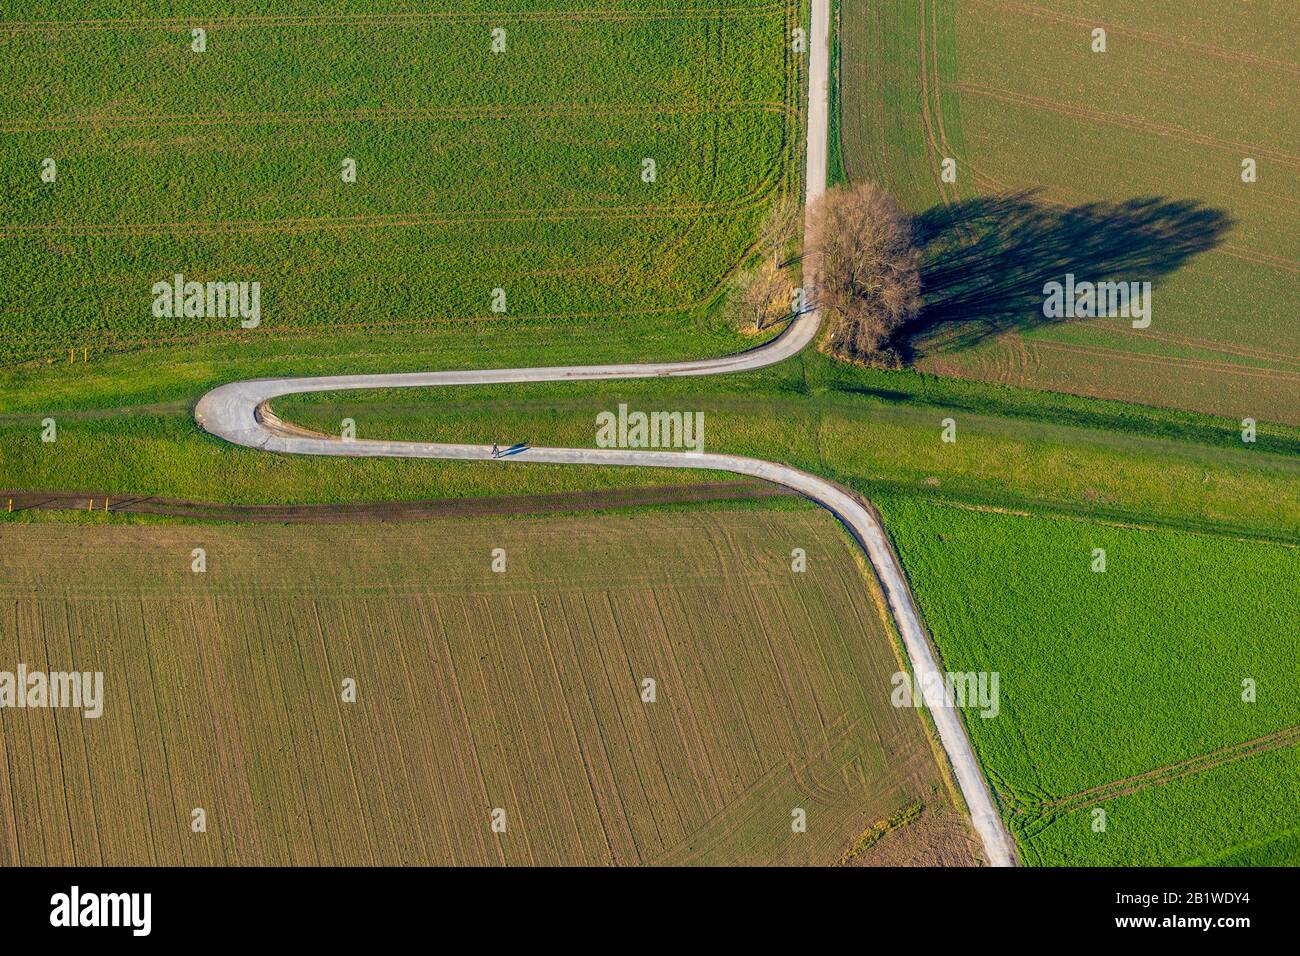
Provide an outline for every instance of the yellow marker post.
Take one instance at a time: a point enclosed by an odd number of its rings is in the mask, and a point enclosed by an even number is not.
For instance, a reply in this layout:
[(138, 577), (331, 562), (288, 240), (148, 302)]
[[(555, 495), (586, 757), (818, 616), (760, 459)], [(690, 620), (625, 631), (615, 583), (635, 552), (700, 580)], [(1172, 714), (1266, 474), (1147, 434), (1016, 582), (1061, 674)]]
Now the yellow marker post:
[(93, 511), (93, 499), (92, 497), (89, 501), (88, 507), (88, 511)]
[(8, 500), (8, 509), (7, 507), (8, 512), (12, 513), (13, 509), (13, 502), (11, 497)]
[(109, 511), (109, 500), (106, 496), (104, 508), (105, 513)]
[(73, 364), (75, 355), (75, 349), (69, 349), (69, 364)]

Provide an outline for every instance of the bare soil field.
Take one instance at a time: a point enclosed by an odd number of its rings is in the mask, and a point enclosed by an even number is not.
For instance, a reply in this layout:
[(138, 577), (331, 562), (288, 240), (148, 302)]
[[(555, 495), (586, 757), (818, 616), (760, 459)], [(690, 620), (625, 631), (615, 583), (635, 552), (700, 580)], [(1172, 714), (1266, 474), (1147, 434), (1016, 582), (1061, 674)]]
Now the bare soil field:
[[(889, 706), (890, 677), (900, 666), (874, 590), (833, 519), (820, 512), (704, 512), (536, 519), (441, 518), (421, 523), (231, 527), (9, 525), (0, 530), (0, 670), (103, 672), (102, 717), (68, 709), (0, 708), (0, 864), (465, 864), (836, 863), (870, 827), (915, 804), (959, 822), (918, 713)], [(973, 862), (963, 822), (921, 855), (950, 862)], [(794, 548), (806, 550), (807, 571), (791, 570)], [(806, 812), (807, 832), (791, 832), (796, 809)], [(655, 680), (655, 701), (643, 701), (645, 678)], [(505, 571), (493, 572), (495, 548), (504, 549)], [(202, 808), (207, 830), (194, 832), (194, 810)], [(347, 680), (355, 681), (355, 702), (344, 701)], [(193, 571), (201, 547), (207, 570)]]

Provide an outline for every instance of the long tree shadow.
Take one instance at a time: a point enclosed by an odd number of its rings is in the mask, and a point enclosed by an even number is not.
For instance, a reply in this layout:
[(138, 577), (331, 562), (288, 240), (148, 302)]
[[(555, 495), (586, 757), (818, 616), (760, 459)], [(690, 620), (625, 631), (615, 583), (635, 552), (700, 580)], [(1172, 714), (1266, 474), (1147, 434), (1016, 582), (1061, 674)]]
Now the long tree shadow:
[(1077, 281), (1150, 281), (1153, 285), (1194, 256), (1217, 246), (1234, 224), (1228, 213), (1196, 201), (1149, 197), (1065, 207), (1044, 202), (1032, 191), (963, 200), (951, 206), (937, 206), (913, 219), (914, 235), (923, 253), (922, 276), (923, 307), (917, 317), (901, 331), (896, 344), (904, 358), (913, 359), (940, 348), (946, 350), (969, 347), (993, 335), (1058, 321), (1044, 316), (1044, 284), (1073, 273)]

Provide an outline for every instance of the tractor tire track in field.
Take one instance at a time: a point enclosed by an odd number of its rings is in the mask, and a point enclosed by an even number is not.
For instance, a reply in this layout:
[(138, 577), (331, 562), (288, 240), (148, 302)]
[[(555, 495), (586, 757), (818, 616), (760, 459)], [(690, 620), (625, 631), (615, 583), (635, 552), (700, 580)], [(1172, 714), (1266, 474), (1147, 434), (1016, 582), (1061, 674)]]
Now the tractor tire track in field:
[[(1103, 345), (1087, 346), (1037, 339), (1032, 344), (1033, 353), (1040, 349), (1098, 357), (1121, 356), (1125, 359), (1143, 363), (1188, 369), (1194, 371), (1223, 372), (1249, 377), (1287, 381), (1298, 379), (1290, 370), (1262, 368), (1258, 366), (1208, 360), (1135, 353), (1128, 350), (1112, 349)], [(1128, 328), (1100, 325), (1095, 328), (1104, 333), (1165, 341), (1174, 344), (1237, 356), (1247, 360), (1280, 362), (1287, 365), (1300, 366), (1295, 356), (1246, 346), (1240, 346), (1143, 330), (1139, 332)], [(1300, 271), (1300, 264), (1262, 253), (1250, 253), (1240, 247), (1225, 246), (1217, 250), (1235, 258), (1286, 271)], [(1012, 191), (1008, 184), (989, 175), (967, 162), (977, 181), (990, 192)], [(999, 382), (1022, 383), (1027, 380), (1018, 372), (999, 368), (992, 370)], [(1066, 209), (1069, 203), (1043, 196), (1042, 201)], [(1022, 352), (1026, 351), (1028, 344), (1022, 336), (1018, 346)], [(1075, 196), (1075, 202), (1087, 202), (1086, 197)]]
[[(336, 322), (308, 327), (298, 326), (262, 327), (257, 330), (257, 337), (310, 337), (325, 332), (334, 334), (345, 333), (425, 330), (454, 324), (475, 323), (557, 321), (609, 317), (609, 311), (513, 315), (508, 317), (496, 314), (451, 316), (433, 318), (355, 322)], [(188, 335), (134, 339), (115, 339), (88, 349), (87, 356), (117, 355), (164, 346), (200, 344), (209, 342), (246, 340), (250, 334), (248, 330), (227, 328), (196, 332)], [(715, 290), (697, 300), (658, 308), (619, 311), (621, 317), (663, 316), (690, 311), (707, 304)], [(30, 355), (8, 364), (13, 366), (59, 362), (69, 350), (66, 346), (51, 344), (47, 338), (41, 346), (54, 356), (42, 356), (34, 350)], [(138, 411), (143, 408), (171, 411), (171, 407), (149, 406), (132, 406)], [(4, 421), (6, 416), (0, 413), (0, 421)]]
[[(583, 320), (608, 317), (608, 310), (513, 315), (508, 318), (493, 314), (459, 315), (420, 319), (330, 323), (306, 328), (297, 325), (260, 328), (257, 336), (292, 337), (330, 332), (336, 333), (425, 329), (459, 323)], [(180, 336), (152, 336), (141, 339), (112, 339), (89, 350), (94, 356), (115, 355), (151, 348), (247, 338), (248, 331), (236, 328), (202, 331)], [(731, 273), (726, 273), (700, 297), (666, 306), (618, 311), (620, 316), (660, 316), (693, 311), (709, 303)], [(730, 212), (743, 212), (762, 204), (772, 192), (785, 196), (789, 188), (790, 170), (781, 161), (770, 171), (768, 192), (726, 210)], [(0, 362), (0, 367), (61, 361), (68, 346), (47, 343), (8, 363)], [(435, 223), (447, 227), (507, 223), (527, 223), (537, 220), (532, 216), (467, 219), (463, 221)], [(620, 267), (597, 263), (585, 267), (550, 271), (556, 275), (600, 274)], [(591, 215), (587, 218), (611, 221), (644, 218), (671, 219), (688, 217), (680, 212), (652, 217), (623, 212), (616, 216)], [(397, 224), (417, 228), (423, 223), (403, 223)], [(370, 228), (382, 228), (382, 224), (366, 223)], [(0, 237), (4, 237), (4, 227), (0, 225)], [(310, 230), (297, 229), (284, 234)], [(574, 218), (583, 218), (585, 214), (576, 214)]]
[[(931, 19), (926, 0), (919, 0), (919, 25), (918, 52), (920, 63), (921, 107), (923, 123), (932, 151), (932, 164), (942, 157), (955, 157), (947, 141), (942, 121), (940, 83), (937, 55), (937, 21)], [(939, 178), (935, 182), (945, 207), (950, 209), (961, 199), (956, 184), (945, 183)]]
[[(968, 165), (965, 155), (961, 157), (948, 140), (944, 121), (941, 76), (939, 66), (939, 16), (937, 6), (927, 5), (927, 0), (919, 0), (920, 35), (918, 48), (921, 70), (922, 113), (927, 134), (933, 152), (932, 161), (938, 176), (938, 159), (953, 158), (960, 165)], [(945, 208), (950, 211), (962, 201), (961, 189), (957, 182), (945, 184), (939, 175), (936, 185)], [(968, 242), (974, 242), (974, 227), (965, 223), (957, 223), (956, 234)]]
[(80, 238), (114, 237), (277, 234), (282, 235), (320, 231), (349, 231), (359, 229), (553, 222), (594, 219), (608, 222), (649, 219), (677, 219), (748, 211), (766, 202), (770, 196), (781, 191), (788, 178), (784, 158), (770, 165), (763, 180), (735, 198), (710, 202), (670, 203), (662, 205), (598, 207), (567, 207), (559, 206), (451, 213), (418, 213), (322, 217), (299, 217), (264, 220), (229, 220), (80, 224), (64, 223), (0, 224), (0, 239), (28, 235), (53, 235)]
[(561, 222), (584, 219), (615, 221), (630, 219), (676, 219), (747, 211), (763, 203), (780, 185), (782, 171), (779, 164), (758, 188), (734, 199), (717, 202), (687, 203), (639, 207), (546, 207), (481, 212), (370, 215), (335, 217), (298, 217), (273, 220), (227, 220), (83, 224), (49, 223), (0, 225), (0, 238), (11, 238), (27, 235), (54, 235), (81, 238), (163, 236), (287, 234), (321, 231), (349, 231), (361, 229), (544, 222)]
[(1245, 345), (1231, 345), (1204, 339), (1166, 333), (1153, 333), (1150, 329), (1139, 330), (1113, 325), (1100, 325), (1097, 329), (1113, 334), (1139, 338), (1147, 338), (1202, 350), (1234, 355), (1259, 361), (1272, 361), (1287, 365), (1295, 366), (1300, 372), (1300, 358), (1288, 354)]
[(1168, 46), (1200, 53), (1240, 63), (1274, 68), (1300, 75), (1300, 64), (1278, 60), (1212, 45), (1088, 18), (1079, 17), (1030, 5), (1007, 2), (1003, 0), (970, 0), (980, 5), (1010, 13), (1088, 28), (1102, 27), (1109, 34), (1133, 37), (1159, 45)]
[(1220, 248), (1226, 255), (1269, 268), (1300, 275), (1300, 262), (1295, 261), (1231, 244), (1226, 244)]
[(1126, 114), (1119, 114), (1066, 103), (1015, 91), (986, 87), (968, 83), (958, 83), (955, 88), (960, 93), (987, 98), (1012, 105), (1041, 110), (1080, 119), (1090, 120), (1176, 140), (1187, 144), (1207, 147), (1240, 154), (1264, 157), (1280, 164), (1300, 168), (1300, 156), (1272, 149), (1239, 142), (1221, 140), (1214, 137), (1203, 135), (1174, 124), (1159, 123)]
[(1208, 360), (1176, 358), (1151, 354), (1136, 353), (1130, 350), (1114, 349), (1103, 346), (1085, 346), (1040, 340), (1034, 343), (1036, 348), (1103, 358), (1121, 358), (1128, 361), (1200, 371), (1230, 374), (1273, 381), (1294, 382), (1300, 383), (1300, 372), (1289, 372)]
[(1230, 745), (1143, 773), (1115, 780), (1061, 797), (1044, 800), (1021, 799), (1012, 798), (1013, 814), (1020, 830), (1038, 832), (1058, 816), (1089, 808), (1098, 804), (1186, 778), (1223, 765), (1249, 759), (1266, 753), (1300, 744), (1300, 726), (1293, 726), (1250, 740)]
[[(1218, 253), (1273, 269), (1300, 274), (1300, 262), (1229, 243), (1225, 243), (1207, 251), (1207, 255)], [(983, 169), (976, 166), (968, 160), (966, 164), (980, 188), (991, 193), (1018, 191), (1004, 181), (996, 178)], [(1058, 196), (1069, 197), (1073, 202), (1087, 204), (1096, 200), (1056, 183), (1049, 188)], [(1069, 202), (1045, 194), (1038, 197), (1040, 202), (1064, 209), (1069, 209)], [(1296, 202), (1288, 196), (1267, 196), (1264, 202)]]
[[(263, 220), (93, 223), (84, 225), (61, 222), (0, 224), (0, 238), (36, 237), (48, 246), (62, 246), (61, 240), (177, 235), (202, 238), (226, 235), (286, 236), (393, 228), (476, 228), (486, 226), (526, 226), (583, 219), (611, 223), (639, 221), (695, 223), (702, 216), (742, 213), (757, 208), (776, 196), (785, 205), (795, 178), (785, 153), (799, 112), (797, 83), (784, 83), (783, 99), (726, 102), (718, 104), (680, 103), (465, 105), (423, 109), (356, 109), (333, 113), (320, 111), (112, 116), (74, 116), (0, 120), (0, 133), (79, 129), (99, 133), (105, 128), (178, 123), (192, 127), (390, 121), (428, 121), (468, 119), (547, 119), (597, 115), (634, 116), (657, 115), (716, 116), (758, 113), (781, 118), (782, 149), (770, 163), (760, 183), (729, 200), (665, 204), (644, 209), (635, 206), (573, 207), (551, 204), (543, 208), (438, 212), (340, 217), (288, 217), (278, 220)], [(97, 356), (116, 355), (160, 346), (243, 339), (241, 329), (215, 329), (168, 337), (124, 338), (109, 328), (108, 339), (89, 348)], [(449, 315), (429, 319), (351, 322), (337, 322), (320, 329), (337, 332), (436, 327), (451, 322), (493, 321), (498, 315)], [(709, 303), (732, 274), (732, 270), (720, 276), (701, 295), (662, 307), (620, 310), (619, 315), (665, 315), (691, 311)], [(70, 347), (50, 341), (0, 362), (0, 366), (61, 363)], [(606, 317), (610, 309), (511, 316), (512, 320), (567, 320)], [(558, 269), (538, 275), (596, 275), (605, 277), (616, 268), (602, 262), (578, 268)], [(262, 329), (261, 335), (296, 336), (311, 331), (298, 326)], [(689, 231), (676, 226), (667, 241), (680, 242)], [(794, 7), (788, 0), (780, 7), (794, 24)], [(730, 7), (715, 12), (725, 19)], [(6, 37), (0, 22), (0, 43)], [(793, 55), (786, 49), (787, 66)], [(614, 286), (612, 277), (602, 285)]]
[[(867, 502), (832, 482), (781, 464), (722, 453), (527, 447), (498, 459), (490, 446), (310, 437), (280, 421), (269, 408), (273, 399), (294, 394), (374, 388), (425, 388), (471, 384), (606, 380), (727, 374), (759, 369), (797, 355), (817, 338), (821, 316), (815, 309), (797, 316), (780, 335), (759, 347), (731, 356), (687, 362), (271, 379), (232, 382), (204, 394), (195, 408), (195, 421), (207, 432), (237, 445), (280, 454), (453, 460), (494, 462), (501, 467), (537, 463), (700, 469), (744, 475), (780, 484), (827, 508), (845, 525), (865, 551), (879, 579), (913, 669), (926, 687), (946, 688), (926, 701), (989, 864), (1003, 866), (1016, 864), (1014, 845), (1000, 816), (943, 677), (901, 567), (881, 523)], [(806, 210), (827, 191), (829, 114), (830, 0), (813, 0), (809, 58)]]

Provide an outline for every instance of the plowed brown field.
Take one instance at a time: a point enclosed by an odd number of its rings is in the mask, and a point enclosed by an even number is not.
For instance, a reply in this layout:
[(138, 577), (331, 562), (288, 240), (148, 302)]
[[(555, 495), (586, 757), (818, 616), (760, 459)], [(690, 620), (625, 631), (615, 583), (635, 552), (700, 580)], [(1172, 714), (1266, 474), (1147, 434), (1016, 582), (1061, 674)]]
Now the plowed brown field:
[[(205, 528), (32, 525), (0, 528), (0, 669), (103, 671), (105, 703), (99, 720), (67, 710), (0, 709), (0, 864), (453, 864), (834, 863), (870, 826), (917, 802), (951, 814), (951, 802), (917, 712), (889, 706), (890, 676), (900, 668), (873, 591), (833, 519), (821, 512), (711, 512), (599, 518), (439, 520), (398, 525)], [(944, 847), (945, 859), (971, 859), (960, 830)], [(807, 833), (790, 832), (795, 807), (807, 811)], [(791, 572), (793, 548), (807, 550), (807, 572)], [(657, 701), (642, 703), (639, 683), (656, 679)], [(356, 679), (356, 703), (339, 700), (344, 679)], [(193, 573), (191, 552), (206, 549), (207, 572)], [(506, 832), (490, 829), (492, 809), (505, 809)], [(191, 813), (203, 807), (208, 831), (192, 832)], [(506, 550), (505, 572), (491, 570), (493, 548)]]

